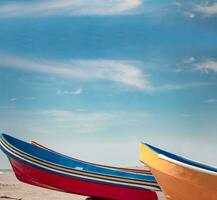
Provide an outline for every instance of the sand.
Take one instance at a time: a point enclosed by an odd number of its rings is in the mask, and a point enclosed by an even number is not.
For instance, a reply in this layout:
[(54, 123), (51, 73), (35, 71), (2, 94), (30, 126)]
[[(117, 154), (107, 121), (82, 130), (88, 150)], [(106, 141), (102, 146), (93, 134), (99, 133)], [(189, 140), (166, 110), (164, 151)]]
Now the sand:
[[(90, 199), (90, 198), (82, 196), (55, 191), (42, 188), (29, 185), (18, 181), (12, 172), (7, 172), (3, 173), (0, 173), (0, 200), (85, 200)], [(160, 193), (161, 198), (159, 199), (163, 200), (163, 198), (161, 194)]]

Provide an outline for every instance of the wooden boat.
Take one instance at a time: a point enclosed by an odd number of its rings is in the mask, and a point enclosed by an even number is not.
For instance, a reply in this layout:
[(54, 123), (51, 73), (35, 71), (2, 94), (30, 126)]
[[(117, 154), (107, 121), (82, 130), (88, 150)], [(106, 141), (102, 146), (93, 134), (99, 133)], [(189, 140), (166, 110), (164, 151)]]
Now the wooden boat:
[(93, 197), (121, 200), (130, 200), (134, 199), (139, 200), (157, 200), (158, 198), (156, 191), (159, 191), (160, 189), (154, 177), (148, 174), (141, 174), (97, 166), (70, 159), (66, 157), (39, 147), (30, 144), (5, 134), (2, 134), (0, 138), (0, 147), (8, 157), (17, 178), (21, 181), (30, 184), (46, 188)]
[(149, 167), (153, 174), (156, 178), (167, 200), (217, 200), (217, 168), (198, 163), (173, 154), (147, 144), (140, 144), (140, 161), (144, 163)]
[(62, 156), (66, 157), (73, 160), (79, 161), (83, 163), (99, 166), (113, 169), (126, 171), (136, 173), (147, 174), (151, 174), (151, 172), (147, 167), (143, 166), (127, 168), (122, 167), (118, 167), (103, 165), (89, 162), (85, 161), (75, 158), (65, 155), (54, 150), (44, 146), (44, 145), (41, 144), (35, 141), (31, 141), (31, 144), (47, 150), (58, 154)]

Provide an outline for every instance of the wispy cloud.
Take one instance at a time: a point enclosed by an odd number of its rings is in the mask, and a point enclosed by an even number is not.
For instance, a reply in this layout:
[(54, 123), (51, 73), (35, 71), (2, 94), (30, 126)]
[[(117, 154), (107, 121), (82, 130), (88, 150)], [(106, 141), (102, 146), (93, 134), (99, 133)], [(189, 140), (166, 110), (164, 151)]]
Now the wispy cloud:
[(69, 121), (73, 120), (82, 121), (82, 122), (84, 121), (96, 119), (98, 120), (105, 119), (109, 119), (112, 115), (101, 112), (102, 113), (97, 112), (87, 113), (83, 114), (75, 111), (59, 110), (43, 110), (45, 111), (40, 111), (36, 114), (42, 115), (47, 117), (51, 117), (53, 120), (58, 121)]
[(83, 89), (81, 88), (79, 88), (75, 90), (57, 90), (57, 93), (55, 94), (60, 95), (80, 95), (83, 91)]
[(31, 59), (23, 58), (15, 56), (7, 55), (0, 55), (1, 62), (0, 67), (13, 68), (35, 72), (41, 73), (52, 74), (57, 76), (61, 76), (65, 78), (77, 79), (82, 80), (106, 80), (122, 84), (122, 85), (129, 86), (140, 89), (146, 90), (150, 89), (150, 85), (149, 81), (144, 73), (138, 66), (141, 63), (132, 61), (112, 60), (66, 60), (60, 61), (37, 59)]
[(207, 100), (206, 99), (206, 103), (211, 103), (209, 104), (216, 103), (217, 103), (217, 99), (212, 98)]
[[(144, 124), (144, 120), (150, 118), (151, 114), (143, 112), (114, 112), (116, 111), (107, 112), (99, 111), (101, 112), (94, 111), (96, 112), (87, 111), (83, 112), (79, 111), (65, 110), (43, 110), (34, 113), (33, 116), (37, 116), (38, 119), (43, 119), (46, 123), (44, 123), (44, 130), (41, 132), (49, 132), (50, 130), (46, 128), (51, 124), (55, 124), (56, 129), (69, 132), (71, 130), (76, 133), (87, 133), (89, 134), (94, 133), (98, 133), (102, 131), (107, 131), (112, 127), (119, 127), (124, 126), (124, 127), (128, 126), (129, 128), (133, 126), (134, 127), (139, 125)], [(124, 117), (126, 120), (122, 120)], [(128, 116), (128, 119), (125, 117)]]
[(32, 96), (30, 97), (25, 97), (22, 99), (29, 101), (37, 100), (35, 99), (37, 98)]
[(10, 101), (13, 102), (19, 100), (16, 98), (10, 98)]
[(44, 1), (41, 0), (37, 1), (26, 2), (6, 3), (2, 3), (0, 6), (0, 17), (19, 17), (32, 16), (36, 17), (41, 16), (64, 15), (72, 16), (83, 15), (110, 15), (129, 14), (142, 4), (142, 0), (91, 0), (93, 1), (85, 0), (44, 0)]
[[(105, 60), (101, 59), (95, 60), (55, 60), (33, 59), (23, 58), (15, 56), (10, 55), (0, 54), (1, 63), (0, 64), (0, 68), (11, 68), (45, 74), (52, 75), (75, 80), (84, 81), (98, 80), (105, 81), (109, 81), (117, 84), (118, 83), (123, 87), (138, 89), (142, 91), (154, 92), (169, 91), (181, 90), (195, 88), (197, 87), (213, 85), (213, 83), (209, 82), (199, 82), (179, 83), (181, 84), (173, 83), (170, 84), (164, 83), (160, 85), (155, 85), (149, 80), (149, 76), (145, 73), (141, 66), (145, 64), (143, 62), (126, 60)], [(192, 65), (195, 65), (198, 70), (206, 69), (206, 70), (210, 69), (217, 71), (216, 65), (217, 66), (216, 62), (212, 61), (207, 62), (203, 63), (190, 63), (195, 62), (195, 58), (192, 57), (185, 61), (186, 62)], [(78, 88), (78, 89), (74, 91), (66, 90), (58, 90), (56, 94), (67, 95), (78, 95), (82, 93), (82, 88)]]
[(89, 110), (82, 108), (76, 110), (79, 112), (87, 112)]
[(217, 72), (217, 61), (211, 59), (207, 59), (201, 62), (199, 62), (194, 65), (196, 70), (199, 70), (203, 72), (208, 73), (210, 71)]
[(189, 69), (189, 65), (191, 65), (196, 62), (196, 58), (192, 56), (184, 59), (183, 59), (181, 63), (178, 63), (178, 65), (179, 67), (174, 69), (173, 71), (174, 73), (187, 72), (192, 71), (190, 70)]
[(177, 7), (181, 7), (182, 5), (182, 3), (178, 2), (173, 2), (172, 4)]
[(213, 2), (206, 0), (199, 2), (185, 1), (181, 3), (177, 2), (173, 3), (173, 4), (176, 8), (176, 10), (184, 16), (191, 19), (198, 17), (197, 18), (202, 16), (203, 17), (209, 17), (216, 16), (217, 14), (217, 2)]
[(178, 13), (187, 18), (188, 18), (192, 19), (196, 17), (196, 16), (195, 12), (193, 8), (195, 7), (195, 3), (194, 5), (192, 2), (173, 2), (172, 5), (175, 6), (175, 10), (176, 14)]
[(165, 84), (160, 86), (154, 87), (152, 87), (152, 91), (155, 92), (173, 91), (184, 90), (196, 88), (200, 87), (216, 85), (216, 83), (210, 82), (188, 82), (190, 83), (185, 83), (175, 84), (177, 83), (169, 84)]
[(195, 18), (195, 14), (193, 12), (185, 11), (183, 13), (184, 17), (185, 16), (192, 19)]
[(196, 61), (195, 57), (192, 56), (192, 57), (187, 58), (183, 60), (184, 65), (185, 64), (189, 64), (192, 63)]
[(31, 97), (16, 97), (10, 98), (10, 101), (13, 102), (20, 100), (31, 101), (35, 100), (37, 98), (35, 97), (29, 96)]
[(195, 6), (195, 11), (202, 14), (206, 16), (213, 16), (217, 14), (217, 2), (211, 4), (207, 1), (206, 1), (203, 3)]
[(180, 115), (185, 118), (190, 118), (192, 115), (188, 113), (184, 113)]
[(173, 70), (174, 73), (178, 73), (183, 72), (183, 69), (181, 68), (177, 68)]

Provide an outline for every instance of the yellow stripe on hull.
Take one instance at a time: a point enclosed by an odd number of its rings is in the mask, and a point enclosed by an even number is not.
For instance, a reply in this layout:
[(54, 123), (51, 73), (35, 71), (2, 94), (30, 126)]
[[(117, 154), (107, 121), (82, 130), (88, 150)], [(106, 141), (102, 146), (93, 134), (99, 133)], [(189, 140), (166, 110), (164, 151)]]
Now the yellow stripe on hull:
[(155, 152), (147, 146), (141, 143), (140, 148), (140, 161), (148, 165), (153, 174), (157, 180), (167, 200), (217, 200), (217, 176), (212, 174), (207, 173), (186, 167), (162, 158)]

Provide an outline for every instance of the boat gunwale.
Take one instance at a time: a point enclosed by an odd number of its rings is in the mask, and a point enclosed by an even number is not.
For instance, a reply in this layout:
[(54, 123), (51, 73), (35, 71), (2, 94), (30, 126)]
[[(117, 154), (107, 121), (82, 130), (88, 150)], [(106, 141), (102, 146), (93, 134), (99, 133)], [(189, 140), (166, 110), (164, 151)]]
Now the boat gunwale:
[(58, 154), (67, 158), (70, 159), (74, 160), (87, 164), (100, 167), (107, 169), (107, 168), (111, 169), (116, 170), (124, 171), (136, 174), (144, 174), (151, 175), (153, 176), (150, 170), (146, 169), (136, 169), (132, 168), (118, 167), (103, 165), (90, 162), (82, 160), (72, 157), (66, 155), (53, 150), (47, 147), (42, 145), (39, 143), (35, 141), (31, 141), (31, 144), (38, 147), (52, 152)]
[(144, 145), (156, 153), (157, 153), (158, 157), (159, 158), (165, 160), (169, 161), (167, 162), (175, 163), (179, 165), (181, 165), (189, 168), (192, 169), (202, 172), (214, 175), (217, 175), (217, 168), (212, 166), (207, 165), (196, 161), (191, 160), (181, 156), (171, 153), (153, 146), (146, 143), (141, 143)]
[(196, 171), (204, 173), (213, 175), (217, 176), (217, 172), (210, 171), (205, 169), (201, 168), (186, 164), (186, 163), (181, 162), (177, 160), (175, 160), (166, 156), (162, 154), (158, 154), (158, 158), (164, 160), (168, 161), (168, 162), (176, 164), (180, 166), (186, 167), (187, 168), (192, 169)]

